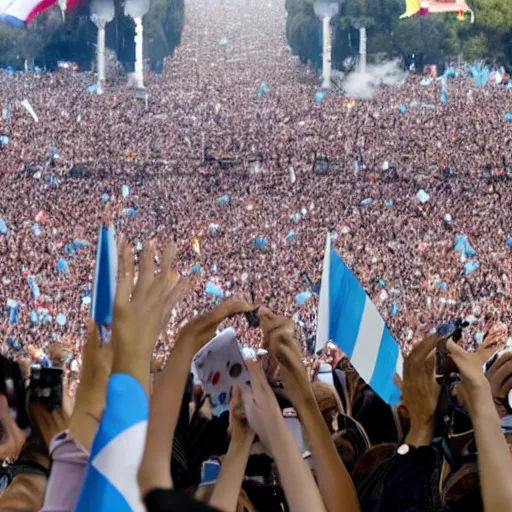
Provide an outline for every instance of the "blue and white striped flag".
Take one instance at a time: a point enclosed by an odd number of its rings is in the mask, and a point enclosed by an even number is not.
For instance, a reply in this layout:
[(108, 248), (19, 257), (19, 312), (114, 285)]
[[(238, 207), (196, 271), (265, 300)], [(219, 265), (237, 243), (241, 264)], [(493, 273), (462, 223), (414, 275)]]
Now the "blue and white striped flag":
[(91, 314), (92, 319), (96, 322), (103, 342), (109, 341), (111, 330), (113, 311), (113, 307), (116, 289), (117, 279), (117, 248), (115, 238), (115, 230), (113, 225), (107, 226), (102, 225), (100, 229), (98, 244), (96, 263), (95, 280), (93, 286), (93, 294)]
[(137, 477), (138, 470), (144, 453), (149, 405), (145, 391), (134, 377), (122, 374), (113, 374), (110, 379), (107, 390), (105, 411), (92, 446), (88, 469), (75, 512), (145, 512), (145, 507), (141, 501)]
[(350, 358), (352, 364), (359, 374), (383, 400), (392, 405), (397, 404), (400, 398), (400, 392), (393, 381), (393, 374), (402, 375), (403, 360), (399, 346), (391, 335), (376, 307), (367, 295), (358, 281), (332, 246), (330, 235), (328, 233), (325, 253), (321, 285), (316, 346), (317, 352), (323, 348), (327, 342), (332, 341)]

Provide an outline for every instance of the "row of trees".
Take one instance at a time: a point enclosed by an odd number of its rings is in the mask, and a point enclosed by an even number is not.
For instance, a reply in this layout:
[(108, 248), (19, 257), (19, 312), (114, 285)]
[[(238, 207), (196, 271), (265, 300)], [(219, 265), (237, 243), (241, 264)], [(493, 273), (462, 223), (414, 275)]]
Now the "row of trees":
[[(414, 53), (423, 63), (438, 64), (461, 56), (467, 61), (483, 59), (491, 63), (512, 65), (512, 51), (510, 43), (512, 36), (512, 0), (468, 0), (475, 14), (475, 23), (471, 24), (468, 17), (463, 21), (459, 21), (456, 14), (436, 15), (400, 20), (400, 16), (405, 10), (405, 0), (347, 0), (341, 5), (339, 13), (333, 20), (333, 48), (332, 59), (334, 68), (342, 69), (345, 58), (357, 56), (359, 41), (359, 27), (366, 26), (368, 35), (367, 50), (369, 55), (383, 54), (387, 57), (409, 57)], [(313, 0), (286, 0), (287, 18), (287, 38), (293, 52), (306, 62), (317, 68), (321, 68), (321, 23), (314, 14)]]
[[(95, 58), (97, 29), (91, 20), (87, 1), (66, 14), (65, 22), (62, 22), (62, 17), (59, 9), (53, 9), (38, 17), (24, 30), (17, 29), (5, 24), (0, 25), (0, 67), (12, 66), (17, 69), (23, 68), (25, 59), (34, 60), (36, 66), (49, 69), (55, 69), (58, 61), (73, 61), (78, 63), (81, 70), (89, 70)], [(158, 70), (162, 65), (164, 57), (171, 54), (180, 43), (184, 20), (184, 0), (153, 0), (149, 11), (144, 18), (144, 54), (153, 69)], [(134, 23), (132, 18), (125, 16), (122, 0), (115, 0), (116, 15), (113, 21), (107, 25), (107, 47), (114, 51), (118, 59), (129, 72), (133, 67), (135, 47), (134, 42)]]

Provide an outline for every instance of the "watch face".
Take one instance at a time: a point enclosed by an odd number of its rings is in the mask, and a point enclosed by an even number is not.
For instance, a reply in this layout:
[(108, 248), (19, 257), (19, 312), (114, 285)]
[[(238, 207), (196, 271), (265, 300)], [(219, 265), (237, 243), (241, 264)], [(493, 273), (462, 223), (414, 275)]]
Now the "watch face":
[(409, 454), (410, 449), (409, 445), (408, 445), (404, 443), (397, 449), (397, 453), (400, 455), (406, 455), (408, 452)]

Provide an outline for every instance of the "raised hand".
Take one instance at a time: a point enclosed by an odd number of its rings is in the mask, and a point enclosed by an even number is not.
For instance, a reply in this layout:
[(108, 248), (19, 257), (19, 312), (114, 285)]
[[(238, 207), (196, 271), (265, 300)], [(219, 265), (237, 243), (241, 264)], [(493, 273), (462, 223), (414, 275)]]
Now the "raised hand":
[(248, 423), (243, 404), (241, 392), (240, 388), (235, 387), (231, 398), (230, 407), (230, 422), (231, 440), (236, 443), (243, 442), (250, 436), (254, 436), (254, 434)]
[(436, 382), (435, 367), (435, 349), (443, 338), (434, 333), (416, 345), (404, 361), (404, 366), (402, 388), (402, 401), (407, 410), (411, 424), (411, 430), (408, 436), (409, 444), (416, 445), (429, 444), (433, 435), (434, 423), (434, 416), (440, 393), (440, 385)]
[(114, 313), (112, 333), (112, 343), (116, 357), (136, 357), (149, 358), (161, 333), (169, 321), (174, 306), (187, 292), (189, 288), (187, 281), (181, 278), (175, 267), (176, 253), (174, 246), (167, 247), (162, 258), (160, 272), (156, 272), (155, 260), (156, 252), (154, 243), (148, 243), (142, 254), (137, 282), (134, 284), (134, 270), (132, 249), (123, 242), (120, 247), (119, 264), (119, 276), (114, 307)]
[(292, 320), (275, 314), (267, 308), (261, 306), (258, 311), (258, 317), (260, 321), (260, 325), (264, 335), (264, 347), (269, 351), (270, 355), (276, 359), (280, 367), (280, 377), (283, 383), (287, 395), (299, 395), (304, 393), (309, 387), (309, 380), (302, 361), (302, 353), (298, 341), (297, 332)]
[(275, 396), (267, 381), (264, 373), (258, 361), (246, 361), (247, 367), (251, 376), (251, 387), (247, 387), (242, 390), (242, 396), (245, 413), (248, 422), (253, 431), (258, 435), (267, 448), (272, 448), (272, 441), (273, 429), (277, 423), (284, 423), (280, 409)]
[(93, 320), (89, 320), (88, 328), (89, 333), (87, 342), (83, 348), (83, 362), (79, 385), (69, 429), (71, 434), (85, 450), (90, 451), (93, 439), (104, 411), (106, 398), (106, 389), (112, 368), (113, 356), (113, 348), (111, 344), (101, 345), (97, 325)]
[(484, 374), (481, 359), (481, 355), (477, 352), (469, 352), (457, 345), (452, 339), (447, 341), (446, 346), (450, 356), (456, 365), (462, 378), (456, 389), (457, 396), (462, 404), (471, 415), (474, 408), (475, 402), (482, 392), (489, 393), (490, 389), (490, 385)]
[(492, 364), (487, 373), (486, 376), (490, 384), (493, 399), (500, 417), (505, 417), (508, 413), (506, 405), (508, 400), (508, 395), (512, 387), (512, 351), (508, 350), (500, 353), (496, 361)]
[(182, 329), (177, 336), (176, 343), (180, 347), (184, 346), (193, 351), (194, 354), (213, 338), (220, 323), (228, 317), (236, 314), (245, 313), (253, 311), (255, 307), (242, 297), (235, 296), (223, 302), (217, 307), (209, 313), (195, 318), (189, 321)]

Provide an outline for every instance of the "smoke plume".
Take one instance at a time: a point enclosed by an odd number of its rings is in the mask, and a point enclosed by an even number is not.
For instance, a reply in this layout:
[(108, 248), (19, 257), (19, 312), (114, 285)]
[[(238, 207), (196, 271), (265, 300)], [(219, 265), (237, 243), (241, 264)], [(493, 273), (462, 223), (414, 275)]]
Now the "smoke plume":
[(150, 0), (125, 0), (125, 14), (134, 18), (141, 18), (148, 12), (150, 5)]
[(98, 26), (102, 26), (112, 21), (115, 15), (115, 9), (113, 0), (92, 0), (90, 6), (91, 16), (91, 20)]
[(338, 13), (341, 2), (337, 1), (327, 0), (314, 0), (314, 10), (316, 15), (321, 18), (328, 17), (333, 17)]
[(355, 98), (368, 99), (373, 98), (378, 87), (382, 85), (387, 86), (395, 86), (402, 82), (406, 76), (400, 66), (400, 62), (395, 60), (386, 62), (378, 65), (368, 65), (366, 73), (362, 73), (357, 71), (348, 74), (343, 81), (343, 86), (346, 96)]

